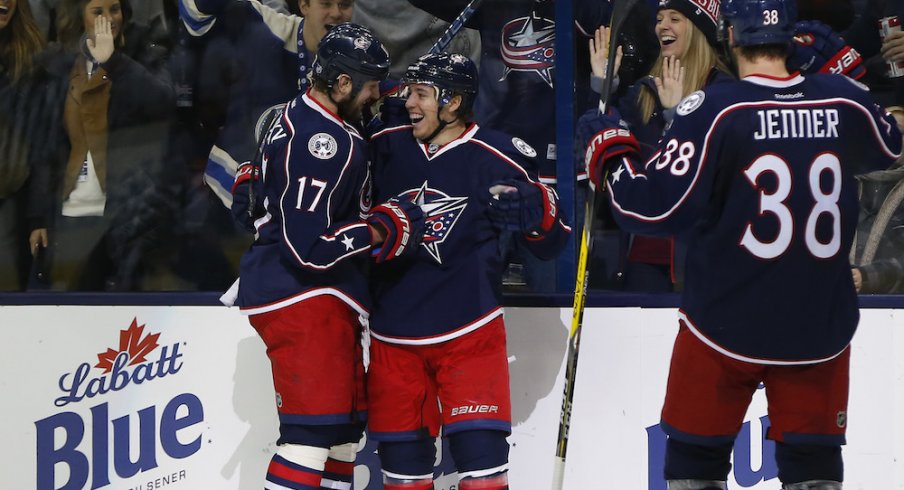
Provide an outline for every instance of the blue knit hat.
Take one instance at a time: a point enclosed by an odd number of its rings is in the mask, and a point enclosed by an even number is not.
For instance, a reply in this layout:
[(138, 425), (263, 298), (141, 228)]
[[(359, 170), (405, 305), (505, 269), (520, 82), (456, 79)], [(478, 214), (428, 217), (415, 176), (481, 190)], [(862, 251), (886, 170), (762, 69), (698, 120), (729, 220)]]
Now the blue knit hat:
[(671, 9), (680, 12), (688, 18), (705, 36), (709, 44), (714, 47), (718, 47), (717, 32), (720, 9), (720, 0), (660, 0), (658, 10)]

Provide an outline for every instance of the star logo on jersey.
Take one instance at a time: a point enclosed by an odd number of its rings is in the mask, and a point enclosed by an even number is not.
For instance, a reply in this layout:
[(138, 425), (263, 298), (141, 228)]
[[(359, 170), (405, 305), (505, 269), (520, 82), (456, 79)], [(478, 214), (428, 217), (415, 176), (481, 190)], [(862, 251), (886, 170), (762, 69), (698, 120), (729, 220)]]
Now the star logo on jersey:
[(353, 241), (354, 239), (353, 237), (343, 234), (342, 236), (341, 243), (346, 246), (346, 251), (349, 251), (354, 249)]
[(511, 71), (535, 72), (551, 87), (553, 87), (553, 76), (555, 48), (555, 24), (553, 20), (540, 17), (534, 12), (531, 16), (515, 19), (507, 23), (502, 29), (502, 37), (501, 54), (505, 67), (502, 79), (503, 81)]
[(613, 183), (617, 183), (620, 179), (621, 175), (625, 170), (625, 169), (624, 165), (622, 165), (614, 172), (612, 174), (612, 179), (611, 179)]
[(452, 197), (438, 190), (429, 188), (426, 180), (420, 189), (406, 191), (404, 195), (413, 196), (412, 201), (420, 205), (425, 217), (425, 230), (423, 240), (421, 244), (439, 264), (443, 263), (440, 245), (446, 240), (467, 206), (468, 197)]
[(311, 137), (308, 143), (309, 152), (316, 158), (325, 160), (333, 157), (338, 152), (338, 146), (336, 140), (332, 135), (325, 133), (317, 133)]

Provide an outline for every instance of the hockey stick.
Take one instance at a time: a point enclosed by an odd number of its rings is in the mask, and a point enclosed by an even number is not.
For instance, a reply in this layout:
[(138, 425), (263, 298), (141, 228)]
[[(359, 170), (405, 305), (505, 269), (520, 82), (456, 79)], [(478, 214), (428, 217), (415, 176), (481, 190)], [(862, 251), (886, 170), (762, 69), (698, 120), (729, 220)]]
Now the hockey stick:
[(482, 0), (471, 0), (457, 17), (452, 21), (450, 25), (437, 42), (431, 48), (428, 53), (435, 54), (443, 52), (448, 46), (452, 40), (461, 30), (479, 6)]
[(256, 198), (253, 180), (263, 178), (261, 167), (262, 167), (261, 161), (267, 136), (274, 125), (283, 114), (287, 105), (286, 103), (282, 103), (274, 105), (262, 112), (257, 121), (254, 128), (254, 137), (257, 142), (257, 147), (254, 158), (251, 162), (253, 175), (252, 176), (252, 183), (248, 186), (249, 206), (247, 212), (252, 222), (258, 218), (255, 203)]
[[(586, 200), (585, 215), (577, 267), (572, 320), (568, 341), (564, 390), (560, 416), (553, 484), (553, 490), (561, 490), (564, 482), (564, 473), (575, 384), (580, 340), (589, 276), (588, 263), (593, 247), (592, 225), (596, 216), (595, 191), (590, 191)], [(626, 18), (638, 0), (615, 0), (610, 25), (606, 74), (600, 95), (600, 112), (605, 114), (613, 79), (618, 37)]]

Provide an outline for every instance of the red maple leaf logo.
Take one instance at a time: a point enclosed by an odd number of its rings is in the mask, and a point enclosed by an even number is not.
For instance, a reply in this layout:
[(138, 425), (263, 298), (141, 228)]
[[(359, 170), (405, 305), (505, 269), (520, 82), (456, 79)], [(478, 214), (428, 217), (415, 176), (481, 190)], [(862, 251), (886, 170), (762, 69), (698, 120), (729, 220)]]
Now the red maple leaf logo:
[(118, 351), (109, 347), (105, 352), (98, 354), (98, 363), (94, 366), (104, 370), (104, 374), (111, 372), (113, 368), (113, 364), (117, 356), (122, 352), (127, 352), (130, 360), (128, 366), (146, 362), (145, 356), (149, 354), (159, 346), (157, 340), (160, 334), (150, 334), (143, 338), (142, 337), (145, 325), (138, 325), (135, 317), (128, 329), (120, 331), (119, 347)]

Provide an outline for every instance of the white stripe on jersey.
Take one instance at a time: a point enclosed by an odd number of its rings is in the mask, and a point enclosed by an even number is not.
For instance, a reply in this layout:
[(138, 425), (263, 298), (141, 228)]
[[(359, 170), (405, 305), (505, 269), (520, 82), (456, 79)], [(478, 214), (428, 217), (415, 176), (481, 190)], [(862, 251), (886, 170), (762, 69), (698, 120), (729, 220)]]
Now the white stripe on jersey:
[(397, 337), (382, 335), (371, 330), (371, 336), (386, 343), (405, 345), (430, 345), (445, 342), (465, 335), (478, 329), (505, 313), (502, 307), (497, 307), (482, 317), (464, 326), (452, 331), (437, 336), (417, 338)]
[(314, 288), (290, 297), (266, 305), (251, 307), (244, 307), (239, 310), (243, 315), (252, 315), (264, 313), (280, 309), (317, 296), (324, 295), (328, 295), (336, 297), (349, 306), (365, 319), (369, 318), (369, 313), (363, 306), (340, 290), (329, 288)]
[(843, 353), (849, 346), (849, 344), (845, 345), (844, 349), (833, 355), (823, 358), (793, 361), (787, 360), (777, 360), (748, 357), (725, 349), (706, 337), (693, 323), (683, 310), (679, 310), (679, 319), (684, 321), (689, 330), (702, 342), (713, 349), (727, 357), (740, 361), (749, 363), (765, 365), (808, 365), (822, 363), (835, 358)]

